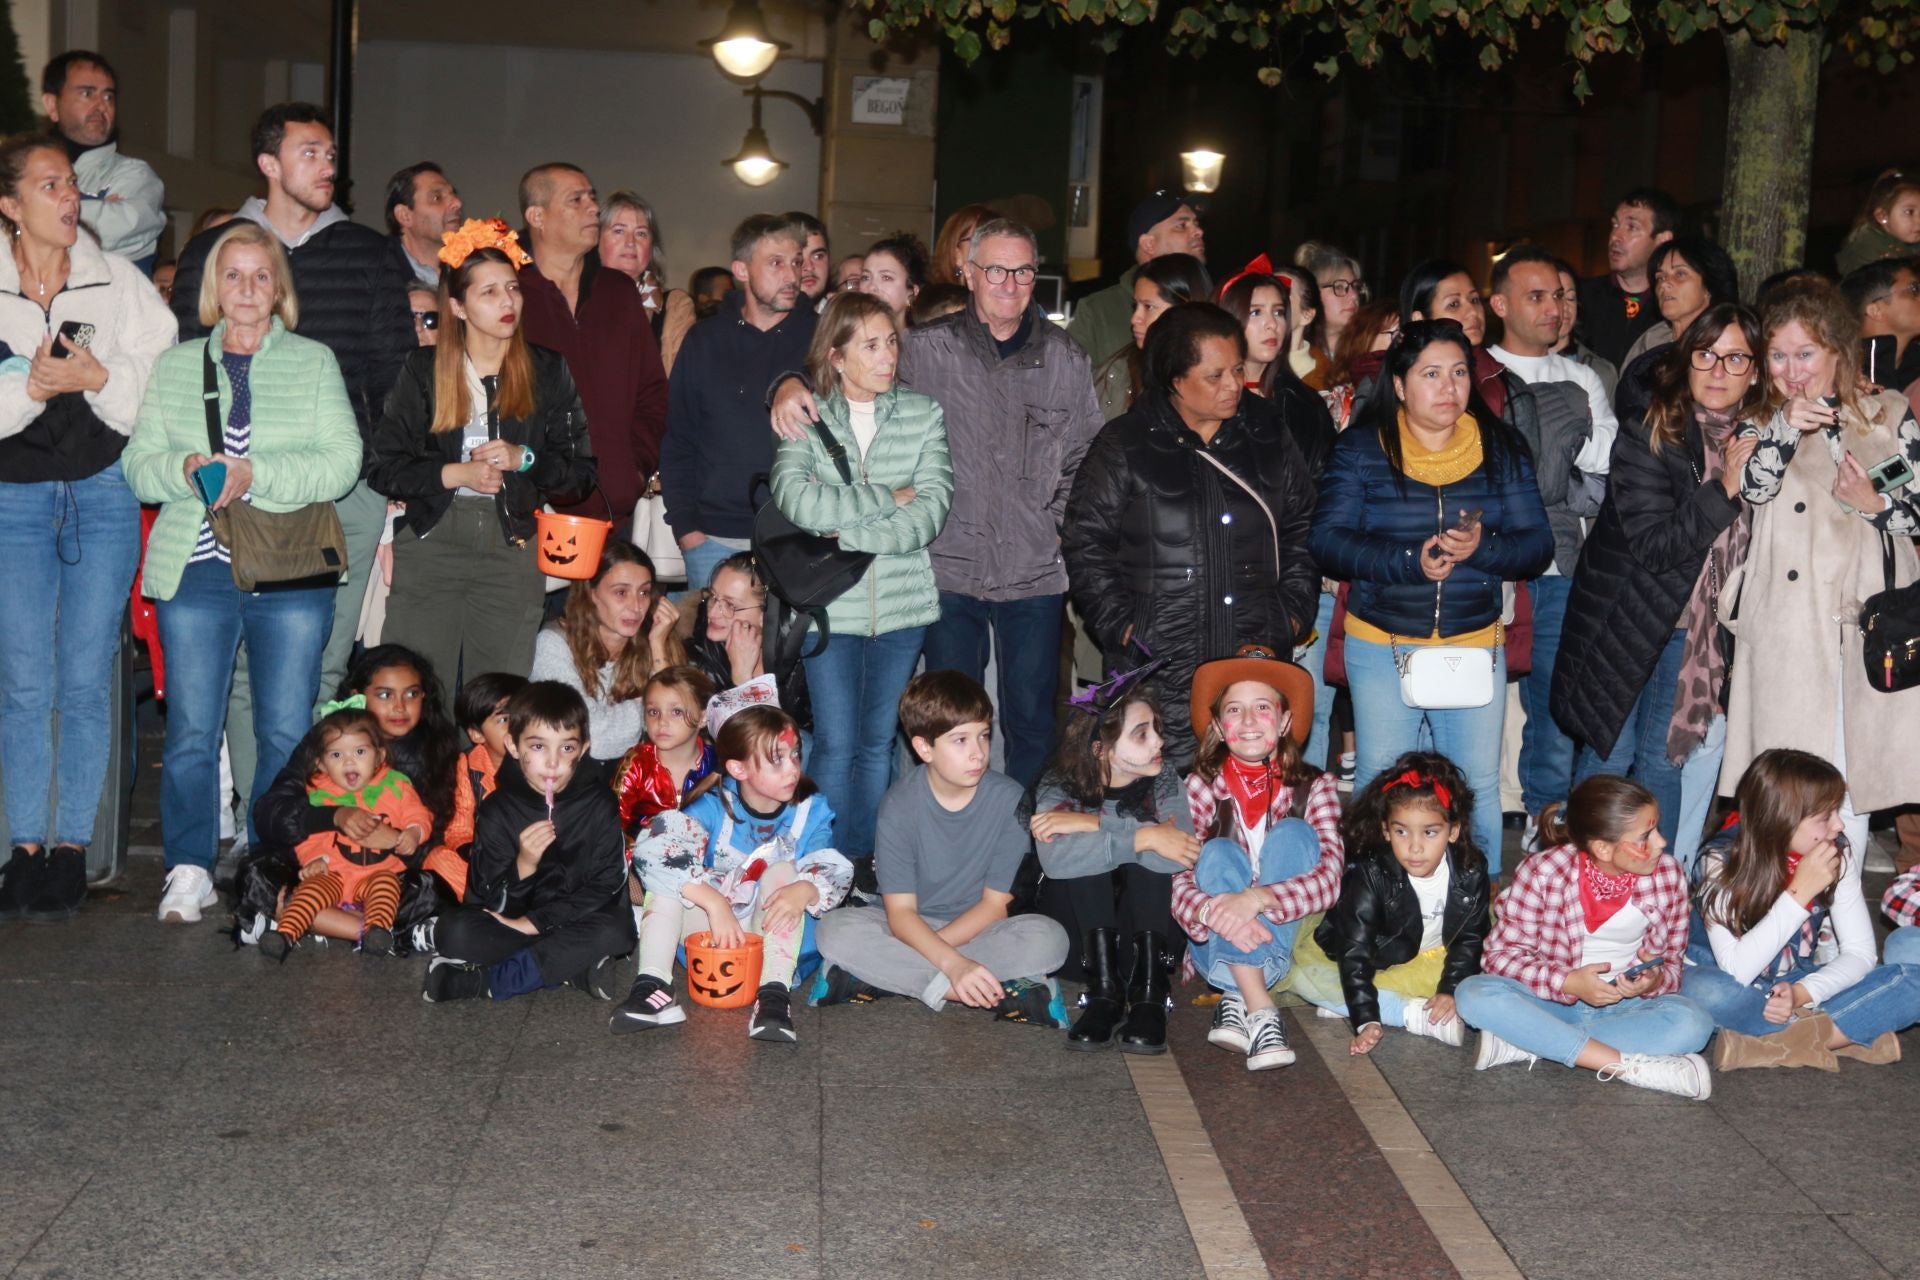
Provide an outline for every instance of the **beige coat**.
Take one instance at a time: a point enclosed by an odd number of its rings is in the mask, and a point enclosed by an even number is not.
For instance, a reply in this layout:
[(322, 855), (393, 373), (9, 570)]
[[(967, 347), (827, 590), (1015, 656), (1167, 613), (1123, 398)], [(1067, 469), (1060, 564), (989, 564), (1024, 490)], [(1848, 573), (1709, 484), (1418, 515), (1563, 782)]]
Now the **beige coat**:
[[(1920, 800), (1920, 752), (1912, 749), (1920, 723), (1920, 688), (1898, 693), (1876, 692), (1866, 677), (1857, 617), (1862, 601), (1884, 588), (1881, 535), (1866, 519), (1843, 508), (1831, 493), (1838, 469), (1823, 437), (1818, 432), (1801, 438), (1775, 498), (1756, 507), (1749, 558), (1722, 591), (1720, 613), (1725, 618), (1737, 637), (1729, 697), (1728, 736), (1718, 791), (1731, 796), (1751, 759), (1767, 748), (1795, 748), (1833, 759), (1838, 715), (1844, 715), (1846, 778), (1853, 807), (1859, 814)], [(1897, 427), (1907, 412), (1905, 397), (1883, 393), (1863, 402), (1875, 419), (1866, 433), (1852, 413), (1846, 416), (1842, 442), (1865, 467), (1898, 452)], [(1896, 584), (1906, 585), (1920, 576), (1920, 565), (1910, 538), (1894, 538)]]

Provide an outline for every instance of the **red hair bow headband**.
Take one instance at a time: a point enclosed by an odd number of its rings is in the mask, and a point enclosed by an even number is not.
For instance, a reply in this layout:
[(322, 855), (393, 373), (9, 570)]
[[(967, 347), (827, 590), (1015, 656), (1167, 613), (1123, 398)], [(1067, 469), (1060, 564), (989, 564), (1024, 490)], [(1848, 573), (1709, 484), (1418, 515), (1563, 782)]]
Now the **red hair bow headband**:
[(1250, 276), (1266, 275), (1275, 276), (1290, 293), (1294, 282), (1289, 274), (1276, 270), (1267, 254), (1263, 252), (1223, 283), (1216, 292), (1216, 301), (1223, 299), (1228, 289), (1240, 279)]
[(1417, 789), (1430, 789), (1441, 804), (1444, 809), (1450, 810), (1452, 806), (1451, 790), (1437, 779), (1421, 774), (1416, 770), (1408, 769), (1381, 787), (1383, 794), (1401, 786)]

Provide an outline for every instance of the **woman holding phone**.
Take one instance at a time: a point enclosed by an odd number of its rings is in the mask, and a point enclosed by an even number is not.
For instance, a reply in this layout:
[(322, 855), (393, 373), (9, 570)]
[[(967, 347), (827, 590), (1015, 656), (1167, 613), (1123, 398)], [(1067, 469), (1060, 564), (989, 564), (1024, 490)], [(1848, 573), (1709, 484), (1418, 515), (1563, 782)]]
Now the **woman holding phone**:
[[(199, 315), (213, 329), (207, 339), (177, 345), (160, 357), (124, 459), (127, 481), (138, 500), (163, 504), (146, 551), (142, 591), (156, 601), (168, 676), (168, 713), (160, 799), (167, 878), (158, 913), (164, 922), (193, 923), (217, 901), (211, 878), (224, 799), (216, 787), (220, 743), (239, 646), (246, 645), (257, 751), (248, 814), (309, 728), (333, 612), (333, 584), (243, 593), (233, 579), (228, 552), (213, 536), (208, 513), (241, 501), (271, 513), (339, 499), (360, 477), (361, 437), (336, 359), (326, 346), (293, 334), (299, 311), (288, 260), (276, 234), (252, 221), (235, 221), (214, 244), (201, 285)], [(221, 446), (212, 451), (204, 386), (210, 371), (217, 385)]]
[[(1351, 584), (1347, 605), (1345, 657), (1357, 733), (1356, 788), (1363, 788), (1403, 753), (1420, 747), (1423, 728), (1431, 733), (1434, 748), (1458, 764), (1477, 798), (1471, 821), (1475, 842), (1489, 856), (1490, 876), (1498, 876), (1501, 833), (1498, 774), (1504, 718), (1503, 583), (1537, 576), (1552, 560), (1553, 540), (1525, 444), (1474, 391), (1472, 343), (1461, 325), (1451, 320), (1418, 320), (1404, 323), (1356, 426), (1341, 434), (1322, 480), (1308, 545), (1322, 572)], [(1491, 697), (1481, 706), (1415, 706), (1401, 681), (1400, 661), (1428, 645), (1486, 652), (1491, 664)]]
[(1743, 572), (1721, 603), (1739, 647), (1729, 694), (1727, 747), (1719, 782), (1723, 796), (1764, 749), (1788, 746), (1832, 761), (1849, 785), (1842, 815), (1850, 847), (1866, 849), (1869, 814), (1920, 797), (1920, 754), (1911, 749), (1913, 724), (1920, 723), (1920, 688), (1894, 692), (1868, 676), (1858, 616), (1862, 602), (1890, 586), (1910, 584), (1920, 573), (1912, 539), (1920, 532), (1920, 504), (1913, 484), (1895, 488), (1869, 474), (1920, 463), (1920, 427), (1901, 394), (1868, 390), (1859, 375), (1859, 324), (1839, 291), (1821, 279), (1796, 279), (1774, 291), (1762, 316), (1770, 419), (1743, 470), (1742, 497), (1754, 507), (1751, 548)]
[[(0, 775), (5, 781), (5, 829), (11, 853), (0, 876), (0, 917), (69, 918), (84, 901), (89, 848), (111, 751), (111, 701), (123, 616), (140, 553), (138, 504), (122, 472), (122, 457), (156, 359), (176, 339), (177, 325), (151, 285), (131, 261), (104, 252), (78, 228), (80, 192), (62, 139), (27, 135), (0, 145), (0, 225), (9, 235), (0, 259), (0, 566)], [(56, 713), (60, 727), (57, 751), (52, 732)]]

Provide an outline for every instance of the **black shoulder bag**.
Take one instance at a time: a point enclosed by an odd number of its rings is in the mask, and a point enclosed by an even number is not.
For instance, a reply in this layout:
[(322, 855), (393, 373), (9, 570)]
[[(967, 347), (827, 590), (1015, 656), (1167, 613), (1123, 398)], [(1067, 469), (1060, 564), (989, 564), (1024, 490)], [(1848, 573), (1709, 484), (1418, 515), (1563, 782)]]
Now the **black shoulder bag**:
[[(234, 584), (242, 592), (336, 586), (347, 566), (344, 536), (333, 502), (315, 502), (288, 513), (270, 513), (236, 498), (219, 511), (208, 511), (208, 520), (217, 543), (227, 550)], [(225, 452), (224, 433), (220, 422), (218, 383), (209, 340), (203, 348), (203, 399), (211, 455)]]
[[(799, 656), (809, 626), (818, 627), (819, 637), (809, 657), (823, 652), (831, 636), (825, 607), (853, 587), (873, 564), (874, 553), (846, 550), (839, 540), (801, 530), (780, 511), (772, 499), (768, 475), (759, 474), (750, 481), (749, 502), (756, 508), (750, 546), (770, 593), (768, 616), (763, 632), (763, 656), (767, 671), (785, 672)], [(855, 483), (846, 453), (823, 420), (813, 425), (845, 485)], [(764, 500), (759, 497), (762, 488), (769, 492)]]
[(1901, 692), (1920, 684), (1920, 583), (1896, 588), (1893, 538), (1882, 533), (1882, 558), (1885, 588), (1868, 599), (1861, 608), (1859, 622), (1863, 644), (1863, 658), (1870, 687), (1881, 692)]

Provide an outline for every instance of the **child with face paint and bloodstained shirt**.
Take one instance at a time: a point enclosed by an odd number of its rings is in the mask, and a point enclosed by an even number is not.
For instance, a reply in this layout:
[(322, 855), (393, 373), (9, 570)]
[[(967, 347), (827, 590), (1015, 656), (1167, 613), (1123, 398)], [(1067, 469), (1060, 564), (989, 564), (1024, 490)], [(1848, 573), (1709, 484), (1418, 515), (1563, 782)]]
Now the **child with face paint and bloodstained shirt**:
[(1195, 832), (1205, 840), (1194, 868), (1174, 876), (1172, 911), (1192, 941), (1187, 963), (1222, 994), (1208, 1038), (1216, 1046), (1245, 1054), (1249, 1072), (1288, 1066), (1296, 1059), (1270, 992), (1291, 971), (1294, 937), (1304, 919), (1334, 905), (1345, 865), (1340, 802), (1335, 780), (1307, 766), (1300, 752), (1311, 719), (1312, 683), (1309, 673), (1257, 646), (1247, 646), (1234, 658), (1205, 663), (1195, 673), (1191, 697), (1193, 728), (1200, 738), (1194, 770), (1186, 780)]
[(646, 890), (641, 917), (639, 971), (630, 993), (609, 1021), (615, 1035), (683, 1022), (686, 1014), (671, 991), (675, 949), (691, 935), (707, 931), (717, 947), (738, 947), (751, 932), (765, 941), (760, 982), (746, 1028), (749, 1038), (775, 1043), (797, 1044), (789, 990), (812, 938), (812, 921), (844, 899), (853, 881), (852, 864), (832, 847), (833, 812), (827, 800), (801, 772), (799, 726), (774, 703), (774, 680), (764, 676), (714, 696), (707, 706), (707, 722), (719, 771), (706, 777), (681, 809), (660, 812), (633, 846), (634, 870)]

